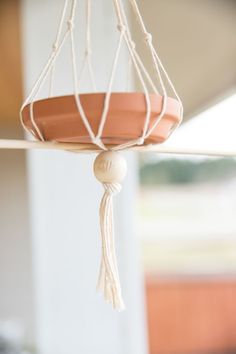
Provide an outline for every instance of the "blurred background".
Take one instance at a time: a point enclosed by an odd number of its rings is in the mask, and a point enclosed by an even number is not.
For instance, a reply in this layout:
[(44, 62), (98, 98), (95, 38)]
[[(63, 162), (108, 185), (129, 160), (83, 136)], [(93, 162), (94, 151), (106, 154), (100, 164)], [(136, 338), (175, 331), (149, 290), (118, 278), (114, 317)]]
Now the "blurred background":
[[(163, 156), (152, 153), (136, 155), (128, 154), (129, 174), (116, 204), (117, 249), (127, 311), (120, 314), (114, 313), (95, 292), (95, 288), (100, 252), (98, 211), (102, 190), (91, 174), (94, 156), (77, 156), (64, 152), (44, 152), (0, 151), (1, 172), (0, 177), (0, 354), (27, 353), (58, 354), (72, 353), (125, 354), (231, 354), (236, 353), (236, 160), (196, 157)], [(172, 147), (209, 148), (236, 150), (236, 1), (230, 0), (138, 0), (148, 30), (152, 33), (154, 44), (183, 101), (185, 112), (184, 123), (165, 145)], [(24, 138), (19, 122), (19, 107), (47, 59), (53, 42), (63, 0), (1, 0), (0, 6), (0, 138)], [(95, 72), (99, 88), (103, 91), (117, 37), (112, 0), (100, 0), (93, 3), (93, 36)], [(65, 55), (60, 58), (56, 94), (70, 92), (71, 83)], [(150, 71), (152, 70), (137, 24), (128, 7), (132, 28), (138, 49)], [(123, 51), (115, 90), (121, 90), (126, 76), (128, 57)], [(84, 1), (82, 0), (81, 21), (84, 21)], [(134, 75), (133, 86), (140, 89)], [(87, 90), (85, 78), (82, 91)]]

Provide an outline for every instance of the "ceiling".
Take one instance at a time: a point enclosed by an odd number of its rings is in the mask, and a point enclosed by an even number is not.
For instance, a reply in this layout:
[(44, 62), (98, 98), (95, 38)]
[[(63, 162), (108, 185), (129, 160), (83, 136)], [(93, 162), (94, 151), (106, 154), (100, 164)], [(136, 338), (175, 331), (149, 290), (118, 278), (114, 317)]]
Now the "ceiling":
[[(189, 118), (210, 106), (227, 95), (236, 90), (236, 1), (232, 0), (139, 0), (138, 2), (148, 30), (153, 36), (153, 42), (163, 62), (183, 101), (185, 110), (185, 119)], [(141, 33), (137, 30), (137, 25), (134, 24), (136, 41), (139, 42)], [(139, 47), (145, 60), (147, 51), (144, 45)]]
[[(138, 0), (148, 31), (153, 34), (153, 42), (184, 103), (185, 113), (185, 119), (191, 117), (226, 96), (236, 88), (236, 0)], [(0, 5), (0, 39), (1, 53), (5, 54), (0, 56), (0, 122), (18, 122), (18, 112), (22, 97), (21, 58), (20, 45), (19, 0), (1, 0)], [(141, 45), (140, 49), (148, 65), (151, 65), (146, 55), (145, 45)], [(134, 23), (135, 36), (138, 42), (142, 42), (140, 33)]]

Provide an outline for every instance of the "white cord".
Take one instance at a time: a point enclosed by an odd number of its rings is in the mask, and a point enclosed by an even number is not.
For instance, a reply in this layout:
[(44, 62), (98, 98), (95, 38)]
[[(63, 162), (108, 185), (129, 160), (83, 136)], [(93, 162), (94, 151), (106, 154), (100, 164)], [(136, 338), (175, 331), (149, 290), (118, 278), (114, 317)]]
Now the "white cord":
[[(62, 31), (67, 9), (69, 1), (70, 0), (66, 0), (64, 4), (60, 20), (58, 28), (58, 30), (55, 41), (52, 47), (54, 53), (55, 52), (56, 52), (58, 48)], [(51, 97), (52, 96), (54, 79), (55, 69), (55, 61), (51, 69), (50, 85), (49, 90), (49, 97)]]
[(97, 91), (96, 83), (95, 78), (92, 62), (92, 55), (91, 36), (91, 0), (87, 0), (86, 3), (86, 46), (84, 58), (80, 73), (78, 82), (79, 84), (81, 80), (86, 66), (87, 64), (91, 83), (93, 88), (93, 91)]
[[(129, 38), (127, 34), (127, 31), (125, 31), (124, 36), (125, 41), (128, 49), (130, 53), (133, 63), (138, 75), (140, 81), (143, 87), (146, 103), (146, 117), (145, 119), (143, 132), (141, 137), (133, 141), (128, 142), (115, 147), (114, 150), (124, 149), (124, 148), (132, 146), (138, 144), (142, 145), (144, 141), (144, 137), (146, 133), (146, 130), (145, 130), (149, 123), (151, 114), (151, 107), (149, 93), (148, 91), (137, 62), (136, 58), (134, 54), (134, 49), (130, 42)], [(118, 0), (114, 0), (115, 8), (119, 24), (125, 28), (125, 24), (123, 22), (122, 14), (121, 10), (120, 1)]]
[(121, 185), (118, 183), (103, 183), (104, 188), (105, 192), (100, 205), (100, 222), (101, 226), (102, 246), (102, 256), (99, 275), (97, 286), (98, 290), (103, 292), (106, 301), (112, 304), (113, 308), (120, 311), (124, 309), (124, 305), (121, 293), (121, 289), (116, 258), (114, 241), (113, 204), (113, 196), (121, 191)]
[(122, 43), (125, 31), (125, 28), (119, 26), (120, 36), (113, 64), (110, 79), (107, 91), (105, 95), (105, 98), (103, 111), (99, 126), (98, 133), (96, 137), (98, 139), (100, 139), (102, 135), (104, 126), (106, 121), (109, 109), (112, 86), (114, 79), (116, 71)]
[[(153, 61), (154, 66), (156, 69), (161, 85), (164, 94), (166, 92), (164, 82), (163, 84), (162, 76), (160, 72), (159, 65), (162, 70), (166, 78), (169, 85), (178, 101), (181, 105), (181, 107), (183, 107), (182, 102), (172, 82), (163, 65), (152, 43), (152, 38), (151, 34), (147, 32), (146, 27), (143, 20), (137, 4), (136, 0), (129, 0), (132, 6), (134, 13), (135, 14), (142, 31), (147, 44), (150, 50)], [(182, 112), (183, 114), (183, 109)]]
[(65, 42), (66, 39), (69, 33), (67, 30), (56, 52), (53, 52), (50, 56), (47, 62), (38, 79), (33, 87), (33, 88), (29, 95), (24, 102), (20, 110), (20, 117), (21, 123), (25, 130), (29, 132), (30, 133), (32, 133), (32, 131), (28, 129), (24, 123), (22, 113), (26, 105), (30, 103), (30, 119), (33, 126), (38, 135), (41, 140), (44, 140), (43, 136), (40, 129), (35, 121), (33, 111), (34, 99), (37, 95), (40, 89), (46, 80), (52, 66)]
[(69, 21), (70, 27), (71, 50), (72, 64), (73, 71), (74, 91), (74, 95), (78, 111), (85, 126), (92, 142), (99, 147), (104, 150), (106, 150), (106, 146), (102, 143), (101, 139), (97, 139), (90, 125), (83, 109), (78, 91), (77, 76), (77, 67), (75, 51), (74, 31), (73, 30), (75, 12), (77, 1), (73, 0), (73, 4), (71, 16)]
[(30, 103), (30, 119), (33, 126), (40, 140), (45, 141), (41, 130), (38, 126), (35, 120), (34, 115), (33, 104), (34, 106), (34, 100), (42, 86), (46, 80), (51, 69), (52, 69), (56, 59), (65, 42), (67, 37), (69, 33), (68, 27), (65, 33), (60, 43), (59, 42), (66, 10), (68, 4), (68, 0), (65, 0), (65, 2), (60, 22), (56, 38), (57, 42), (57, 48), (54, 48), (39, 77), (36, 81), (30, 93), (24, 102), (20, 110), (20, 117), (21, 123), (25, 130), (33, 134), (37, 137), (33, 131), (28, 129), (24, 123), (22, 113), (25, 106)]
[[(155, 93), (158, 93), (158, 91), (153, 82), (140, 57), (136, 50), (136, 46), (134, 41), (133, 41), (127, 18), (122, 0), (120, 2), (120, 13), (122, 17), (127, 30), (128, 39), (133, 52), (138, 64), (143, 72), (148, 82)], [(129, 67), (130, 65), (130, 61), (132, 64), (132, 58), (130, 58)]]

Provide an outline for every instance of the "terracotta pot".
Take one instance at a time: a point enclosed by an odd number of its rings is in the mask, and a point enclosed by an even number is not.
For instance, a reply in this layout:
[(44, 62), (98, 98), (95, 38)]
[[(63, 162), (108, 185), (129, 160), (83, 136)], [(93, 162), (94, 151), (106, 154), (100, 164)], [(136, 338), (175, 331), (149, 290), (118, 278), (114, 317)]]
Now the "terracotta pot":
[[(46, 141), (50, 141), (78, 143), (92, 143), (81, 118), (76, 105), (74, 95), (69, 96), (55, 97), (34, 102), (34, 118)], [(111, 93), (110, 106), (102, 137), (103, 143), (110, 145), (122, 144), (130, 140), (136, 139), (141, 136), (146, 115), (146, 101), (143, 93)], [(180, 120), (181, 107), (178, 101), (172, 98), (168, 98), (166, 112), (163, 118), (146, 141), (145, 143), (161, 143), (167, 139), (172, 129)], [(96, 93), (92, 94), (80, 94), (81, 103), (93, 131), (96, 135), (99, 125), (103, 109), (105, 93)], [(151, 114), (150, 127), (154, 124), (156, 119), (162, 108), (163, 97), (157, 94), (150, 94), (151, 106)], [(34, 131), (30, 118), (29, 104), (23, 109), (23, 119), (24, 123), (29, 129)]]

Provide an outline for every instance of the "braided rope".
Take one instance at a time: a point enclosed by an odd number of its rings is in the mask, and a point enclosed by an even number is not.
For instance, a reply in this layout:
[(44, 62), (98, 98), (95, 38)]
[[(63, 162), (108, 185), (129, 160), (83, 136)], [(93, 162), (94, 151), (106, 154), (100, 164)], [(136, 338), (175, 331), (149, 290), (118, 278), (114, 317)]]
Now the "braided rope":
[(105, 183), (103, 184), (105, 191), (100, 206), (100, 222), (101, 226), (102, 248), (102, 255), (99, 276), (97, 285), (97, 289), (103, 292), (106, 301), (112, 304), (113, 308), (121, 311), (124, 309), (124, 305), (121, 293), (121, 289), (116, 258), (115, 252), (114, 237), (113, 197), (121, 191), (121, 185), (118, 183)]

